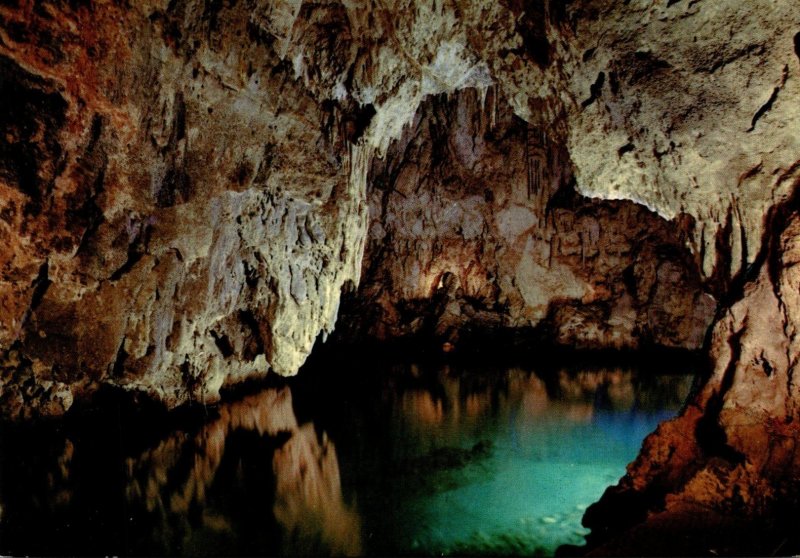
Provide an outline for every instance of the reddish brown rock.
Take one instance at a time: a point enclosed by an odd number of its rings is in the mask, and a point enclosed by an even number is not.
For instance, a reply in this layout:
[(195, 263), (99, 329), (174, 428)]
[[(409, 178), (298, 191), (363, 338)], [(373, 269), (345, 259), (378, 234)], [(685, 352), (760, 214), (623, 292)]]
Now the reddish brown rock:
[[(797, 110), (800, 13), (791, 0), (766, 3), (719, 2), (385, 2), (381, 0), (244, 2), (146, 1), (130, 4), (11, 0), (0, 5), (0, 398), (3, 415), (57, 415), (105, 384), (146, 393), (171, 407), (193, 400), (213, 401), (223, 385), (267, 373), (294, 374), (319, 335), (332, 331), (342, 285), (358, 282), (365, 238), (371, 236), (360, 308), (369, 310), (362, 330), (380, 338), (423, 332), (454, 340), (470, 327), (518, 329), (538, 325), (560, 343), (580, 346), (699, 345), (712, 305), (699, 289), (705, 283), (723, 303), (710, 343), (713, 370), (679, 420), (663, 425), (620, 486), (605, 499), (620, 518), (594, 511), (595, 537), (609, 551), (651, 529), (700, 524), (698, 510), (711, 510), (708, 521), (733, 527), (794, 498), (796, 426), (796, 224), (774, 208), (792, 199), (800, 174)], [(463, 89), (475, 90), (447, 101), (434, 97)], [(646, 517), (644, 526), (614, 537)]]
[(710, 345), (711, 372), (680, 417), (661, 425), (645, 442), (641, 453), (619, 485), (608, 490), (601, 501), (588, 511), (584, 522), (593, 529), (594, 554), (652, 554), (655, 548), (664, 555), (697, 554), (700, 550), (722, 554), (734, 552), (755, 555), (796, 552), (800, 541), (790, 533), (792, 517), (796, 517), (798, 488), (796, 480), (800, 473), (798, 393), (794, 379), (800, 352), (796, 333), (800, 324), (797, 263), (800, 259), (800, 221), (794, 201), (772, 214), (772, 235), (766, 240), (757, 277), (744, 285), (739, 300), (721, 314), (713, 330)]
[[(103, 383), (141, 391), (172, 406), (192, 400), (215, 401), (222, 385), (272, 371), (295, 374), (320, 331), (332, 330), (342, 283), (357, 279), (364, 212), (356, 153), (338, 130), (344, 114), (336, 105), (322, 105), (273, 48), (269, 33), (245, 6), (139, 3), (130, 9), (108, 4), (13, 2), (0, 7), (0, 64), (3, 110), (0, 156), (0, 302), (0, 345), (7, 354), (0, 364), (0, 397), (5, 414), (20, 416), (59, 414)], [(335, 58), (348, 47), (343, 43), (328, 54)]]

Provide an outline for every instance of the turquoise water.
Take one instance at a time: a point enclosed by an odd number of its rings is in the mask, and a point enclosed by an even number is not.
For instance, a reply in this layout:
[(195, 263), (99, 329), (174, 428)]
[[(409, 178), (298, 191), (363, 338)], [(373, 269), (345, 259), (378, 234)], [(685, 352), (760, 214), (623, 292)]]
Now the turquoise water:
[[(498, 371), (476, 383), (476, 374), (445, 367), (422, 370), (412, 366), (394, 369), (394, 379), (414, 382), (395, 381), (391, 389), (384, 389), (382, 404), (386, 409), (384, 451), (365, 452), (348, 467), (364, 473), (354, 479), (353, 493), (362, 495), (361, 509), (367, 538), (375, 551), (400, 554), (553, 554), (560, 544), (581, 544), (588, 531), (581, 526), (583, 511), (624, 474), (626, 465), (635, 457), (645, 436), (660, 423), (677, 413), (691, 386), (691, 376), (658, 376), (642, 380), (637, 370), (621, 368), (555, 372), (546, 378), (521, 368)], [(366, 479), (377, 469), (385, 474)]]
[(586, 530), (579, 525), (584, 510), (621, 477), (649, 431), (678, 411), (691, 386), (691, 375), (656, 375), (634, 367), (546, 369), (378, 363), (345, 365), (322, 362), (295, 379), (232, 397), (226, 403), (171, 415), (106, 403), (62, 422), (33, 426), (0, 424), (0, 554), (5, 555), (500, 555), (552, 555), (560, 544), (582, 544)]

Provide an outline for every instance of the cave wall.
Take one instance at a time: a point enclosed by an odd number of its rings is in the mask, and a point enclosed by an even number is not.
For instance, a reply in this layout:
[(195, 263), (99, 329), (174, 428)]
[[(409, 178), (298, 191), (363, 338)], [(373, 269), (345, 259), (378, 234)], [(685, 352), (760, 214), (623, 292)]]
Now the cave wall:
[(685, 230), (634, 202), (587, 199), (574, 192), (573, 167), (563, 141), (548, 124), (532, 125), (516, 116), (494, 88), (484, 97), (472, 88), (449, 96), (427, 97), (400, 139), (390, 145), (385, 158), (373, 160), (368, 179), (369, 225), (360, 288), (343, 300), (336, 340), (436, 338), (454, 348), (463, 334), (471, 336), (470, 344), (508, 330), (526, 330), (529, 343), (544, 339), (577, 348), (636, 348), (653, 345), (699, 349), (717, 306), (713, 297), (704, 291), (696, 259), (688, 252)]
[(0, 341), (5, 353), (0, 384), (4, 409), (12, 415), (58, 414), (102, 383), (143, 391), (171, 406), (190, 401), (214, 401), (222, 385), (273, 370), (282, 374), (296, 373), (320, 332), (333, 329), (341, 284), (358, 279), (366, 212), (363, 190), (366, 167), (360, 149), (346, 139), (340, 126), (343, 111), (332, 105), (321, 105), (288, 62), (280, 59), (267, 26), (246, 4), (235, 9), (202, 2), (138, 3), (129, 9), (113, 4), (14, 2), (0, 6), (3, 146), (0, 158), (1, 214)]
[(271, 372), (294, 375), (319, 336), (333, 330), (342, 285), (358, 282), (366, 225), (365, 177), (373, 155), (382, 153), (411, 117), (424, 95), (491, 84), (487, 67), (467, 46), (467, 35), (511, 28), (512, 14), (494, 4), (457, 15), (454, 6), (406, 2), (386, 7), (381, 1), (273, 2), (151, 1), (128, 6), (112, 3), (19, 0), (0, 5), (0, 67), (3, 99), (10, 109), (3, 114), (0, 156), (2, 263), (0, 318), (2, 410), (10, 416), (58, 415), (106, 384), (146, 393), (172, 407), (191, 401), (214, 402), (222, 386)]
[[(800, 169), (796, 100), (800, 93), (800, 15), (793, 1), (753, 2), (696, 0), (435, 2), (365, 0), (204, 2), (183, 0), (118, 3), (12, 0), (0, 4), (0, 240), (0, 407), (11, 416), (58, 415), (104, 383), (143, 391), (171, 406), (194, 400), (213, 401), (220, 387), (252, 375), (296, 373), (318, 335), (332, 330), (342, 287), (359, 281), (362, 251), (370, 230), (364, 297), (381, 315), (366, 327), (380, 337), (415, 330), (395, 314), (405, 301), (441, 294), (432, 327), (461, 328), (466, 318), (515, 326), (551, 317), (570, 343), (597, 321), (569, 300), (599, 305), (624, 343), (634, 343), (651, 322), (642, 305), (665, 309), (666, 343), (696, 345), (696, 335), (677, 339), (695, 277), (677, 238), (686, 243), (704, 284), (724, 303), (709, 344), (714, 373), (700, 382), (694, 402), (646, 443), (643, 454), (607, 501), (636, 502), (637, 521), (694, 501), (700, 508), (775, 500), (758, 478), (778, 481), (796, 476), (796, 352), (795, 208)], [(523, 156), (532, 130), (543, 130), (565, 148), (572, 165), (527, 201), (530, 156)], [(549, 288), (525, 287), (540, 272), (546, 255), (566, 278), (568, 319), (559, 325)], [(570, 174), (577, 194), (616, 202), (551, 203)], [(670, 250), (647, 257), (621, 249), (646, 238)], [(661, 301), (630, 287), (651, 281), (673, 286)], [(601, 537), (631, 525), (609, 525), (609, 514), (597, 513), (590, 520)], [(455, 227), (459, 214), (472, 216), (489, 242), (477, 242), (477, 228)], [(609, 258), (609, 270), (590, 260), (594, 238)], [(476, 90), (447, 102), (425, 98), (464, 89)], [(473, 268), (436, 264), (454, 255)], [(396, 281), (397, 292), (381, 292), (380, 283)], [(527, 125), (511, 118), (500, 99)], [(375, 180), (367, 198), (367, 172)], [(450, 166), (432, 164), (441, 154)]]
[[(459, 118), (508, 119), (507, 103), (515, 114), (568, 150), (569, 167), (578, 194), (639, 202), (674, 223), (656, 227), (677, 227), (715, 294), (725, 293), (758, 254), (767, 208), (785, 199), (797, 177), (797, 136), (790, 125), (798, 59), (793, 37), (797, 17), (786, 2), (744, 10), (737, 2), (616, 3), (612, 2), (384, 3), (379, 0), (246, 2), (145, 2), (132, 6), (70, 2), (17, 2), (0, 7), (2, 94), (11, 109), (4, 114), (0, 169), (4, 245), (0, 331), (4, 407), (13, 413), (59, 413), (104, 382), (144, 391), (172, 406), (191, 400), (214, 401), (221, 386), (268, 371), (295, 374), (318, 336), (333, 330), (342, 285), (358, 282), (367, 225), (367, 170), (407, 141), (396, 143), (426, 97), (471, 88), (492, 107), (465, 109)], [(492, 297), (509, 309), (481, 315), (493, 323), (533, 325), (552, 314), (546, 276), (541, 266), (555, 238), (555, 258), (569, 291), (564, 298), (590, 305), (551, 316), (566, 342), (635, 345), (657, 321), (683, 333), (661, 342), (695, 347), (708, 304), (686, 325), (672, 319), (686, 302), (663, 300), (664, 314), (644, 318), (641, 292), (626, 301), (616, 278), (605, 285), (575, 261), (576, 242), (590, 251), (595, 217), (545, 210), (551, 193), (542, 187), (528, 206), (512, 200), (508, 215), (483, 215), (512, 246), (505, 255), (489, 255), (471, 274), (453, 273), (466, 296), (478, 295), (481, 272), (493, 273), (497, 293), (470, 307), (482, 312)], [(479, 178), (468, 158), (484, 156), (486, 140), (471, 148), (456, 137), (453, 161)], [(642, 209), (621, 209), (630, 227), (652, 220)], [(598, 226), (610, 248), (629, 232)], [(624, 255), (611, 264), (614, 278), (637, 257)], [(517, 157), (501, 176), (531, 173)], [(565, 230), (575, 218), (589, 231), (577, 239)], [(454, 315), (446, 328), (460, 328), (465, 318)], [(430, 275), (442, 271), (422, 261)], [(538, 229), (529, 237), (514, 230)]]
[(796, 102), (800, 89), (797, 77), (799, 57), (796, 39), (800, 18), (792, 2), (766, 3), (669, 1), (665, 2), (594, 2), (573, 6), (574, 49), (582, 58), (570, 83), (584, 87), (579, 107), (571, 120), (570, 147), (581, 192), (602, 197), (635, 199), (670, 219), (686, 213), (695, 221), (694, 250), (703, 256), (704, 274), (730, 278), (754, 263), (765, 233), (763, 217), (771, 206), (790, 197), (800, 169), (797, 164)]
[(709, 350), (713, 367), (680, 416), (665, 423), (644, 441), (641, 455), (628, 468), (627, 475), (588, 510), (583, 522), (594, 530), (590, 540), (597, 555), (637, 554), (656, 544), (665, 555), (680, 555), (711, 549), (720, 554), (797, 554), (800, 542), (794, 531), (798, 497), (797, 475), (800, 468), (797, 373), (798, 363), (798, 272), (796, 263), (800, 254), (800, 216), (794, 203), (783, 206), (770, 221), (772, 234), (758, 275), (744, 286), (741, 298), (724, 312), (713, 328)]

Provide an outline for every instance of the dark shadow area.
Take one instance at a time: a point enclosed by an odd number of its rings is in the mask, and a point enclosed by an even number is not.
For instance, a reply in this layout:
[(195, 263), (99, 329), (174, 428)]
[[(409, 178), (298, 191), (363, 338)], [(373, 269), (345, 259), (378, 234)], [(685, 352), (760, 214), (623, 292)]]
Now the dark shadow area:
[(447, 354), (406, 346), (356, 348), (320, 344), (296, 378), (270, 376), (227, 391), (220, 404), (192, 404), (171, 412), (144, 396), (107, 389), (59, 420), (0, 425), (0, 553), (11, 555), (353, 555), (499, 555), (551, 555), (559, 544), (579, 542), (584, 532), (579, 523), (586, 507), (620, 476), (650, 429), (679, 410), (691, 386), (691, 359), (659, 360), (658, 371), (644, 364), (644, 355), (552, 352), (515, 352), (480, 350)]

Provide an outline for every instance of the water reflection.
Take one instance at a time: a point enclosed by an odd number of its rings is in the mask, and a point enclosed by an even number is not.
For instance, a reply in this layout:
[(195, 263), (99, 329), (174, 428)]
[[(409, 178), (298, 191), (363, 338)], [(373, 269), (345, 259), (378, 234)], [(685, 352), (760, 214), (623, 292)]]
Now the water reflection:
[(623, 474), (645, 435), (678, 410), (692, 383), (689, 375), (656, 376), (628, 368), (533, 371), (520, 368), (500, 369), (374, 364), (360, 373), (356, 364), (346, 373), (301, 377), (289, 387), (271, 388), (216, 407), (165, 431), (161, 415), (105, 416), (49, 428), (0, 425), (0, 554), (240, 555), (477, 554), (551, 554), (559, 544), (580, 544), (584, 531), (580, 526), (582, 511)]
[[(298, 425), (293, 409), (290, 388), (266, 390), (217, 408), (216, 416), (194, 431), (178, 430), (139, 454), (121, 457), (119, 461), (100, 455), (95, 444), (102, 442), (113, 455), (114, 440), (101, 440), (99, 432), (79, 432), (62, 440), (63, 448), (50, 471), (45, 473), (50, 493), (28, 503), (9, 481), (14, 467), (4, 460), (2, 489), (4, 506), (13, 520), (0, 524), (0, 553), (89, 553), (218, 555), (241, 554), (316, 554), (357, 555), (361, 553), (361, 518), (343, 501), (338, 463), (334, 445), (325, 433), (319, 437), (312, 424)], [(25, 533), (32, 528), (68, 532), (65, 539), (45, 545)], [(119, 465), (124, 473), (99, 485), (91, 481), (94, 468)], [(103, 492), (116, 490), (121, 484), (123, 497), (117, 501)], [(84, 518), (101, 514), (107, 517), (82, 525)], [(35, 526), (26, 522), (34, 517), (41, 521)]]
[[(511, 431), (518, 436), (556, 427), (566, 436), (570, 428), (580, 425), (602, 427), (612, 420), (623, 423), (619, 427), (635, 428), (640, 418), (650, 424), (653, 419), (674, 414), (688, 395), (692, 379), (690, 374), (647, 376), (632, 368), (606, 368), (584, 371), (564, 369), (541, 375), (517, 367), (487, 374), (482, 371), (455, 369), (447, 365), (432, 367), (423, 371), (415, 364), (407, 368), (397, 367), (393, 369), (392, 381), (386, 386), (382, 402), (392, 410), (392, 428), (399, 430), (396, 451), (416, 453), (428, 451), (432, 447), (474, 440), (480, 433), (493, 436)], [(539, 444), (543, 440), (530, 439)], [(608, 432), (616, 436), (621, 432)]]
[(357, 514), (343, 503), (338, 465), (333, 445), (325, 435), (321, 446), (317, 441), (317, 437), (312, 425), (306, 424), (281, 448), (277, 450), (273, 460), (277, 481), (276, 497), (273, 509), (276, 518), (291, 536), (286, 539), (282, 549), (284, 554), (294, 554), (298, 553), (319, 555), (323, 551), (336, 555), (357, 555), (361, 553), (360, 520)]
[[(380, 415), (382, 436), (390, 442), (373, 441), (374, 453), (363, 447), (343, 453), (344, 466), (354, 478), (351, 483), (362, 496), (359, 501), (370, 551), (379, 554), (431, 554), (508, 555), (552, 554), (561, 544), (580, 544), (586, 531), (579, 523), (585, 509), (624, 474), (625, 466), (636, 454), (644, 437), (661, 421), (675, 414), (688, 394), (692, 375), (650, 376), (631, 367), (584, 370), (551, 370), (542, 374), (519, 368), (499, 370), (414, 365), (393, 367), (383, 388), (380, 407), (367, 412), (373, 422)], [(355, 453), (359, 460), (348, 460)]]

